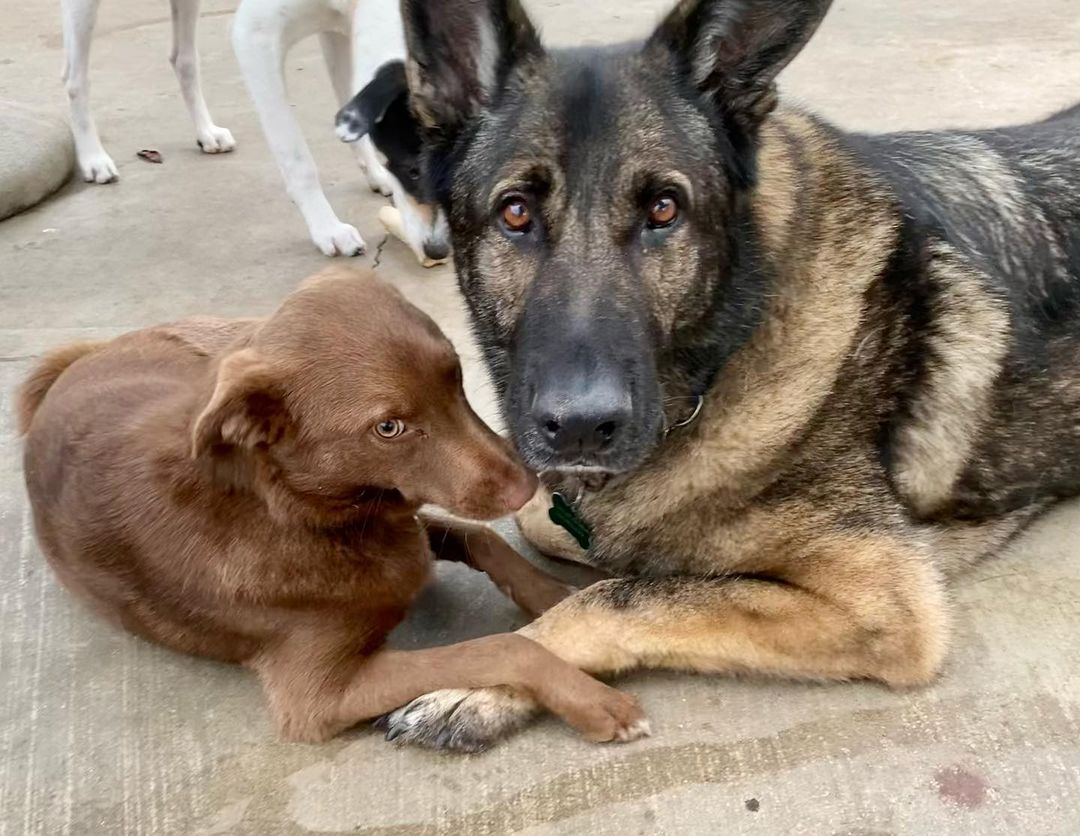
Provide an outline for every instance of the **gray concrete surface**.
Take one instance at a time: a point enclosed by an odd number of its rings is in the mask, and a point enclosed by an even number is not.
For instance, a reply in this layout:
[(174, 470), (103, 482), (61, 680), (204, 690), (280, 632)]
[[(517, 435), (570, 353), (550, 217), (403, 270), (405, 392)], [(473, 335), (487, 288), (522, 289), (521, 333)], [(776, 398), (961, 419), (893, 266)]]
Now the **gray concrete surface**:
[[(653, 718), (654, 738), (624, 747), (590, 746), (550, 719), (486, 755), (464, 758), (393, 748), (363, 728), (324, 746), (287, 745), (273, 739), (255, 682), (241, 670), (173, 655), (111, 630), (69, 599), (49, 575), (32, 538), (10, 412), (11, 390), (36, 354), (59, 343), (197, 313), (256, 314), (269, 310), (301, 277), (324, 264), (281, 188), (227, 44), (232, 0), (207, 0), (201, 21), (204, 76), (214, 118), (238, 136), (238, 151), (216, 159), (199, 154), (168, 63), (169, 15), (164, 5), (111, 0), (102, 6), (92, 69), (94, 109), (106, 146), (120, 166), (121, 183), (105, 187), (71, 184), (52, 200), (0, 224), (0, 835), (32, 834), (553, 833), (1080, 833), (1080, 505), (1062, 506), (957, 591), (955, 647), (945, 675), (930, 689), (897, 694), (869, 685), (829, 687), (671, 675), (638, 675), (625, 680)], [(1080, 11), (1075, 0), (839, 0), (815, 42), (784, 76), (784, 88), (846, 127), (881, 128), (992, 124), (1035, 117), (1080, 99)], [(307, 43), (288, 62), (289, 79), (333, 203), (373, 243), (382, 240), (373, 216), (379, 205), (328, 128), (334, 107), (315, 46)], [(5, 0), (0, 39), (0, 97), (57, 106), (63, 102), (58, 9), (34, 0)], [(396, 639), (405, 646), (441, 642), (515, 625), (519, 617), (480, 577), (447, 569)], [(490, 417), (490, 402), (449, 271), (422, 272), (393, 240), (383, 247), (380, 270), (438, 318), (467, 356), (469, 392)], [(553, 40), (602, 41), (642, 31), (666, 4), (657, 0), (531, 1)], [(153, 167), (133, 157), (146, 146), (162, 150), (166, 164)]]
[(38, 107), (31, 107), (16, 101), (0, 99), (0, 220), (36, 204), (64, 184), (73, 169), (75, 160), (73, 140), (66, 122), (56, 112)]

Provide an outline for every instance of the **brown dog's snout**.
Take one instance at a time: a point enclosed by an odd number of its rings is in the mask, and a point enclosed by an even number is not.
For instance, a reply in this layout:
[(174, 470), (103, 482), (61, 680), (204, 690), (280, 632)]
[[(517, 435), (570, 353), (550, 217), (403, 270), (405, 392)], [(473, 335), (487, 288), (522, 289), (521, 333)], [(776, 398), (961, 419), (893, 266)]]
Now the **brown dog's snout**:
[[(484, 427), (486, 448), (473, 462), (473, 476), (471, 489), (474, 497), (491, 508), (484, 516), (499, 516), (517, 511), (527, 503), (535, 493), (538, 483), (536, 475), (525, 467), (509, 443)], [(463, 484), (466, 490), (470, 490), (468, 485)]]
[(502, 494), (507, 511), (511, 513), (518, 511), (534, 496), (538, 486), (538, 479), (536, 475), (518, 462), (514, 468), (517, 472), (516, 478), (510, 480)]
[(446, 509), (460, 515), (477, 519), (492, 519), (517, 511), (527, 503), (535, 493), (538, 483), (536, 475), (525, 467), (509, 442), (499, 437), (475, 415), (469, 415), (463, 435), (446, 470), (449, 479)]

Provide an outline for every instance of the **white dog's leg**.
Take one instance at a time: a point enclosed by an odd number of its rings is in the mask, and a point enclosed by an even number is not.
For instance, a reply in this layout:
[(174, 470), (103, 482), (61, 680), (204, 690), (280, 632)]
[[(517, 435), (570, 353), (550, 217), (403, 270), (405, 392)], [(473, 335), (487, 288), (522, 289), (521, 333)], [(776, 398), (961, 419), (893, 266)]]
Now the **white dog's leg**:
[[(343, 105), (359, 90), (362, 85), (354, 87), (353, 46), (347, 37), (337, 32), (320, 33), (320, 41), (330, 77), (338, 99), (339, 106)], [(387, 196), (392, 194), (392, 186), (385, 168), (379, 160), (369, 137), (365, 136), (351, 146), (358, 163), (367, 176), (369, 184), (373, 190)]]
[[(371, 81), (377, 69), (388, 61), (404, 58), (406, 53), (403, 26), (399, 9), (397, 4), (388, 5), (384, 0), (356, 0), (352, 23), (352, 82), (349, 96), (353, 95)], [(391, 196), (393, 192), (393, 181), (378, 155), (369, 137), (364, 137), (352, 144), (358, 164), (366, 174), (371, 189), (386, 196)]]
[(62, 21), (65, 56), (63, 78), (69, 99), (71, 124), (78, 162), (83, 179), (88, 182), (105, 183), (115, 181), (118, 177), (117, 167), (102, 146), (89, 106), (88, 68), (90, 48), (99, 0), (62, 0)]
[(381, 160), (369, 136), (365, 136), (352, 144), (353, 152), (359, 166), (364, 172), (372, 190), (385, 196), (392, 196), (393, 190), (392, 182), (388, 172)]
[(352, 63), (352, 48), (348, 37), (339, 32), (321, 32), (319, 36), (320, 43), (331, 82), (337, 98), (339, 107), (349, 100), (356, 91), (352, 89), (353, 80)]
[(200, 0), (170, 0), (173, 26), (173, 41), (170, 60), (178, 79), (183, 97), (195, 127), (198, 145), (204, 153), (214, 154), (233, 150), (236, 143), (230, 131), (214, 124), (206, 104), (201, 86), (199, 57), (196, 42), (196, 33)]
[(233, 45), (247, 85), (256, 107), (265, 136), (281, 170), (289, 196), (301, 211), (315, 245), (325, 254), (355, 256), (364, 251), (364, 242), (356, 228), (339, 221), (321, 188), (317, 168), (299, 125), (289, 105), (283, 72), (285, 54), (284, 29), (288, 22), (279, 17), (270, 16), (263, 18), (251, 8), (259, 4), (247, 0), (238, 9), (233, 29)]
[(399, 5), (381, 0), (356, 0), (351, 26), (352, 32), (352, 58), (353, 76), (352, 93), (357, 92), (374, 77), (376, 71), (384, 64), (393, 60), (404, 60), (406, 53), (403, 25)]

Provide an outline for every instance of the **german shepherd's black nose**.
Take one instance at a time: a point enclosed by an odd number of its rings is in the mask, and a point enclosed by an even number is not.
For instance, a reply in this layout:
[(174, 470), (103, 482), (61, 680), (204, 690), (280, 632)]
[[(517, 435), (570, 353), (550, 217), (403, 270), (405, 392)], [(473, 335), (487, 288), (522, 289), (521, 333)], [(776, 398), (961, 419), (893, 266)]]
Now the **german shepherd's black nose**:
[(532, 414), (542, 436), (553, 453), (568, 463), (588, 464), (587, 458), (611, 447), (632, 419), (632, 403), (630, 389), (614, 374), (601, 374), (572, 381), (556, 381), (538, 391), (533, 402)]

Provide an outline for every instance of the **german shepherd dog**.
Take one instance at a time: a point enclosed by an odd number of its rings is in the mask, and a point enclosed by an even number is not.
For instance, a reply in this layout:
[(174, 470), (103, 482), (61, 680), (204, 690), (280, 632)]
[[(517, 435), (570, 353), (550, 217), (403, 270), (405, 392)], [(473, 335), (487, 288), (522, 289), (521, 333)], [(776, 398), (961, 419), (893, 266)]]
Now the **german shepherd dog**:
[[(589, 673), (608, 674), (639, 668), (766, 674), (808, 680), (874, 680), (896, 687), (925, 685), (941, 670), (949, 642), (948, 586), (962, 569), (993, 553), (1050, 503), (1080, 492), (1080, 106), (1038, 123), (1004, 129), (872, 136), (845, 134), (801, 110), (777, 106), (775, 77), (811, 37), (830, 0), (682, 0), (643, 44), (598, 50), (545, 51), (518, 0), (404, 0), (408, 81), (434, 195), (448, 213), (458, 275), (519, 452), (567, 501), (592, 542), (583, 559), (614, 575), (567, 598), (521, 632)], [(482, 749), (535, 715), (536, 703), (509, 689), (429, 693), (387, 718), (394, 739), (458, 750)], [(541, 545), (559, 544), (532, 516), (522, 526)]]

